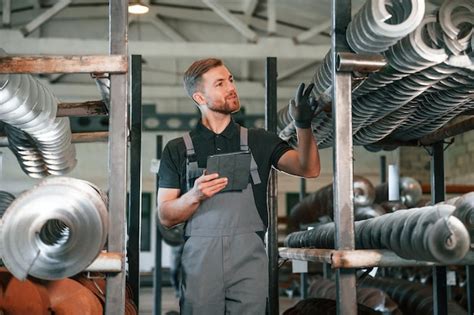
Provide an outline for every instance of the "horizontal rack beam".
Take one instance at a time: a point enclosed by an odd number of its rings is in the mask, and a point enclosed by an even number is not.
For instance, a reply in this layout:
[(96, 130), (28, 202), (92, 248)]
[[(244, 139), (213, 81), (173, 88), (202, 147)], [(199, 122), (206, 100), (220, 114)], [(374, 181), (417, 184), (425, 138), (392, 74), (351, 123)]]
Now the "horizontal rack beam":
[[(287, 248), (283, 247), (278, 249), (280, 257), (290, 259), (326, 263), (331, 264), (332, 269), (345, 268), (357, 268), (380, 267), (394, 267), (417, 266), (426, 266), (447, 265), (441, 263), (424, 261), (403, 259), (391, 251), (385, 250), (345, 250), (323, 249), (301, 248)], [(474, 264), (474, 251), (471, 250), (463, 259), (448, 265), (470, 265)]]
[(58, 73), (126, 73), (128, 70), (128, 57), (124, 55), (90, 55), (88, 56), (12, 56), (0, 57), (0, 73), (31, 73), (39, 74)]
[(123, 256), (121, 253), (111, 252), (102, 252), (84, 271), (103, 272), (118, 272), (122, 271), (121, 269)]
[(98, 101), (74, 102), (66, 102), (58, 103), (57, 117), (74, 117), (97, 116), (104, 116), (108, 115), (107, 105), (102, 101), (100, 100)]
[[(98, 131), (96, 132), (88, 132), (72, 133), (72, 143), (81, 143), (102, 142), (107, 142), (109, 133), (106, 131)], [(0, 134), (0, 147), (7, 147), (8, 145), (8, 138), (4, 135), (6, 134)]]

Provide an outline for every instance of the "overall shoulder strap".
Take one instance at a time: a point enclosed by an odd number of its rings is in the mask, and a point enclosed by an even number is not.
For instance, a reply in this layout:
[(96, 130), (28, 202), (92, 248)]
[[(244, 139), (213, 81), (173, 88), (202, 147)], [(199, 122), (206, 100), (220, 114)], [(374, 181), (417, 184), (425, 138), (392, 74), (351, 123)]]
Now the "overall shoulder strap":
[(186, 151), (186, 156), (188, 157), (194, 155), (195, 153), (194, 147), (192, 142), (191, 137), (189, 132), (188, 132), (184, 134), (183, 137), (185, 143)]
[[(260, 184), (261, 180), (258, 171), (258, 167), (256, 163), (252, 153), (250, 152), (251, 157), (250, 172), (251, 177), (254, 185)], [(244, 127), (240, 126), (240, 150), (243, 151), (251, 151), (249, 150), (248, 141), (248, 129)]]
[[(198, 169), (198, 165), (197, 160), (195, 157), (195, 152), (192, 140), (189, 132), (188, 132), (183, 135), (183, 139), (185, 144), (186, 150), (186, 182), (187, 190), (188, 192), (191, 188), (191, 180), (193, 176), (191, 175), (196, 173)], [(191, 157), (194, 157), (193, 161), (191, 161)]]

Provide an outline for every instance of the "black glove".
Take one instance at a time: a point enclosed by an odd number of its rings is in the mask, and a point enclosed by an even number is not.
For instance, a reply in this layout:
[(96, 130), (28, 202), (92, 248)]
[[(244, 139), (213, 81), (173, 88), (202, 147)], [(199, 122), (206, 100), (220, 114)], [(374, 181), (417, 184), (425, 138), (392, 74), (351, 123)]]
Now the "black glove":
[(305, 84), (301, 83), (298, 88), (296, 93), (295, 98), (290, 100), (290, 106), (289, 111), (290, 115), (293, 119), (297, 128), (310, 128), (312, 119), (318, 105), (317, 101), (312, 97), (310, 96), (314, 85), (313, 83), (309, 84), (305, 91)]

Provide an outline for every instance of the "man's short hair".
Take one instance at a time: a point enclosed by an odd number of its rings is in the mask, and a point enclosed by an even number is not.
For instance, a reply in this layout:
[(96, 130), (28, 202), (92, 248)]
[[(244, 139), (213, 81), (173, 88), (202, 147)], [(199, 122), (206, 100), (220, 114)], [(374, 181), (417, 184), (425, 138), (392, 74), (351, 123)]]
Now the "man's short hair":
[(184, 87), (188, 95), (192, 98), (192, 96), (197, 90), (202, 79), (202, 75), (211, 69), (217, 67), (222, 66), (223, 64), (222, 60), (215, 58), (208, 58), (195, 61), (186, 71), (183, 79)]

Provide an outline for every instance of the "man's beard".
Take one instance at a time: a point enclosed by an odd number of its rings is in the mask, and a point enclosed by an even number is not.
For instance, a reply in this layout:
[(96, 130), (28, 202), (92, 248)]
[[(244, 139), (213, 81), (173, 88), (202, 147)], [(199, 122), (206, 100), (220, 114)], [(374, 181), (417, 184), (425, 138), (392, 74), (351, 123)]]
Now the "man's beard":
[(223, 114), (230, 114), (238, 112), (240, 109), (240, 102), (238, 98), (231, 102), (236, 102), (236, 104), (232, 104), (232, 103), (227, 101), (222, 105), (216, 105), (218, 106), (212, 105), (208, 105), (208, 107), (211, 111)]

